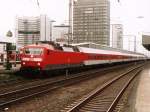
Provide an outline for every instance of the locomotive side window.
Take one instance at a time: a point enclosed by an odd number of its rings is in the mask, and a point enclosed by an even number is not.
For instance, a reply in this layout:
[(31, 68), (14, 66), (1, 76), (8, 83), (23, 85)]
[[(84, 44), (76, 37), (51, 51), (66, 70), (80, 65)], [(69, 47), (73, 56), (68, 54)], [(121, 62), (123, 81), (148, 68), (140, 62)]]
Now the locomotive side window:
[(30, 54), (35, 55), (42, 55), (43, 53), (43, 48), (25, 48), (24, 52), (26, 53), (24, 54), (27, 54), (32, 55)]

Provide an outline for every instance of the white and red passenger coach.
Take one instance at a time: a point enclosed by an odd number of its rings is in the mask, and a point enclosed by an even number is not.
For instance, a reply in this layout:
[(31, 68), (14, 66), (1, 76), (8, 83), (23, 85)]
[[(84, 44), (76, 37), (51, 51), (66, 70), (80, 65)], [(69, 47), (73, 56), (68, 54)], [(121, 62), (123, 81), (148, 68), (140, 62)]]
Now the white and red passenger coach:
[(116, 63), (119, 62), (123, 62), (136, 61), (143, 60), (146, 58), (145, 55), (138, 53), (131, 52), (123, 50), (116, 49), (108, 47), (106, 47), (94, 44), (87, 44), (65, 45), (61, 45), (54, 43), (50, 42), (48, 43), (37, 43), (39, 44), (28, 45), (22, 48), (21, 59), (21, 69), (37, 69), (42, 71), (47, 70), (52, 70), (69, 68), (78, 67), (92, 66), (92, 65)]

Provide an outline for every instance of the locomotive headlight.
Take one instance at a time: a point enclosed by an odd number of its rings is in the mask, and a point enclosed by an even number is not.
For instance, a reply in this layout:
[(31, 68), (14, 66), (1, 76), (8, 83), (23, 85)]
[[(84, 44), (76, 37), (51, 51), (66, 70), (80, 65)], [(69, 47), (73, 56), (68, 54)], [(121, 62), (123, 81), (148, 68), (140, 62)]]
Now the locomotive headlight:
[(42, 58), (33, 58), (33, 61), (42, 61)]
[(23, 65), (25, 65), (25, 62), (23, 62)]
[(40, 63), (37, 63), (38, 66), (40, 66)]

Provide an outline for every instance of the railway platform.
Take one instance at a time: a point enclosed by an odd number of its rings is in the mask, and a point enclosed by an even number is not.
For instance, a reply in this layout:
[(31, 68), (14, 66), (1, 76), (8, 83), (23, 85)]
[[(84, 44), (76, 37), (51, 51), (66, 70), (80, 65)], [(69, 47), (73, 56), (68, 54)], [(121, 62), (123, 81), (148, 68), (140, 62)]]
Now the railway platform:
[(139, 87), (138, 85), (135, 101), (135, 106), (134, 110), (135, 108), (134, 112), (150, 112), (150, 64), (148, 64), (141, 73), (141, 77), (139, 83)]

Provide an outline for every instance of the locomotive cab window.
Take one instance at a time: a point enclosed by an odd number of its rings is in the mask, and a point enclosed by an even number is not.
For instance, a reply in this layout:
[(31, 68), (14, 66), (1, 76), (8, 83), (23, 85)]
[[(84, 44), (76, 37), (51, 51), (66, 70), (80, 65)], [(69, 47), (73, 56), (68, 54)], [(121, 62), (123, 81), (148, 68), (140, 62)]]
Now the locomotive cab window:
[(43, 53), (43, 48), (25, 48), (24, 52), (26, 53), (24, 54), (27, 54), (32, 55), (30, 54), (35, 55), (42, 55)]

